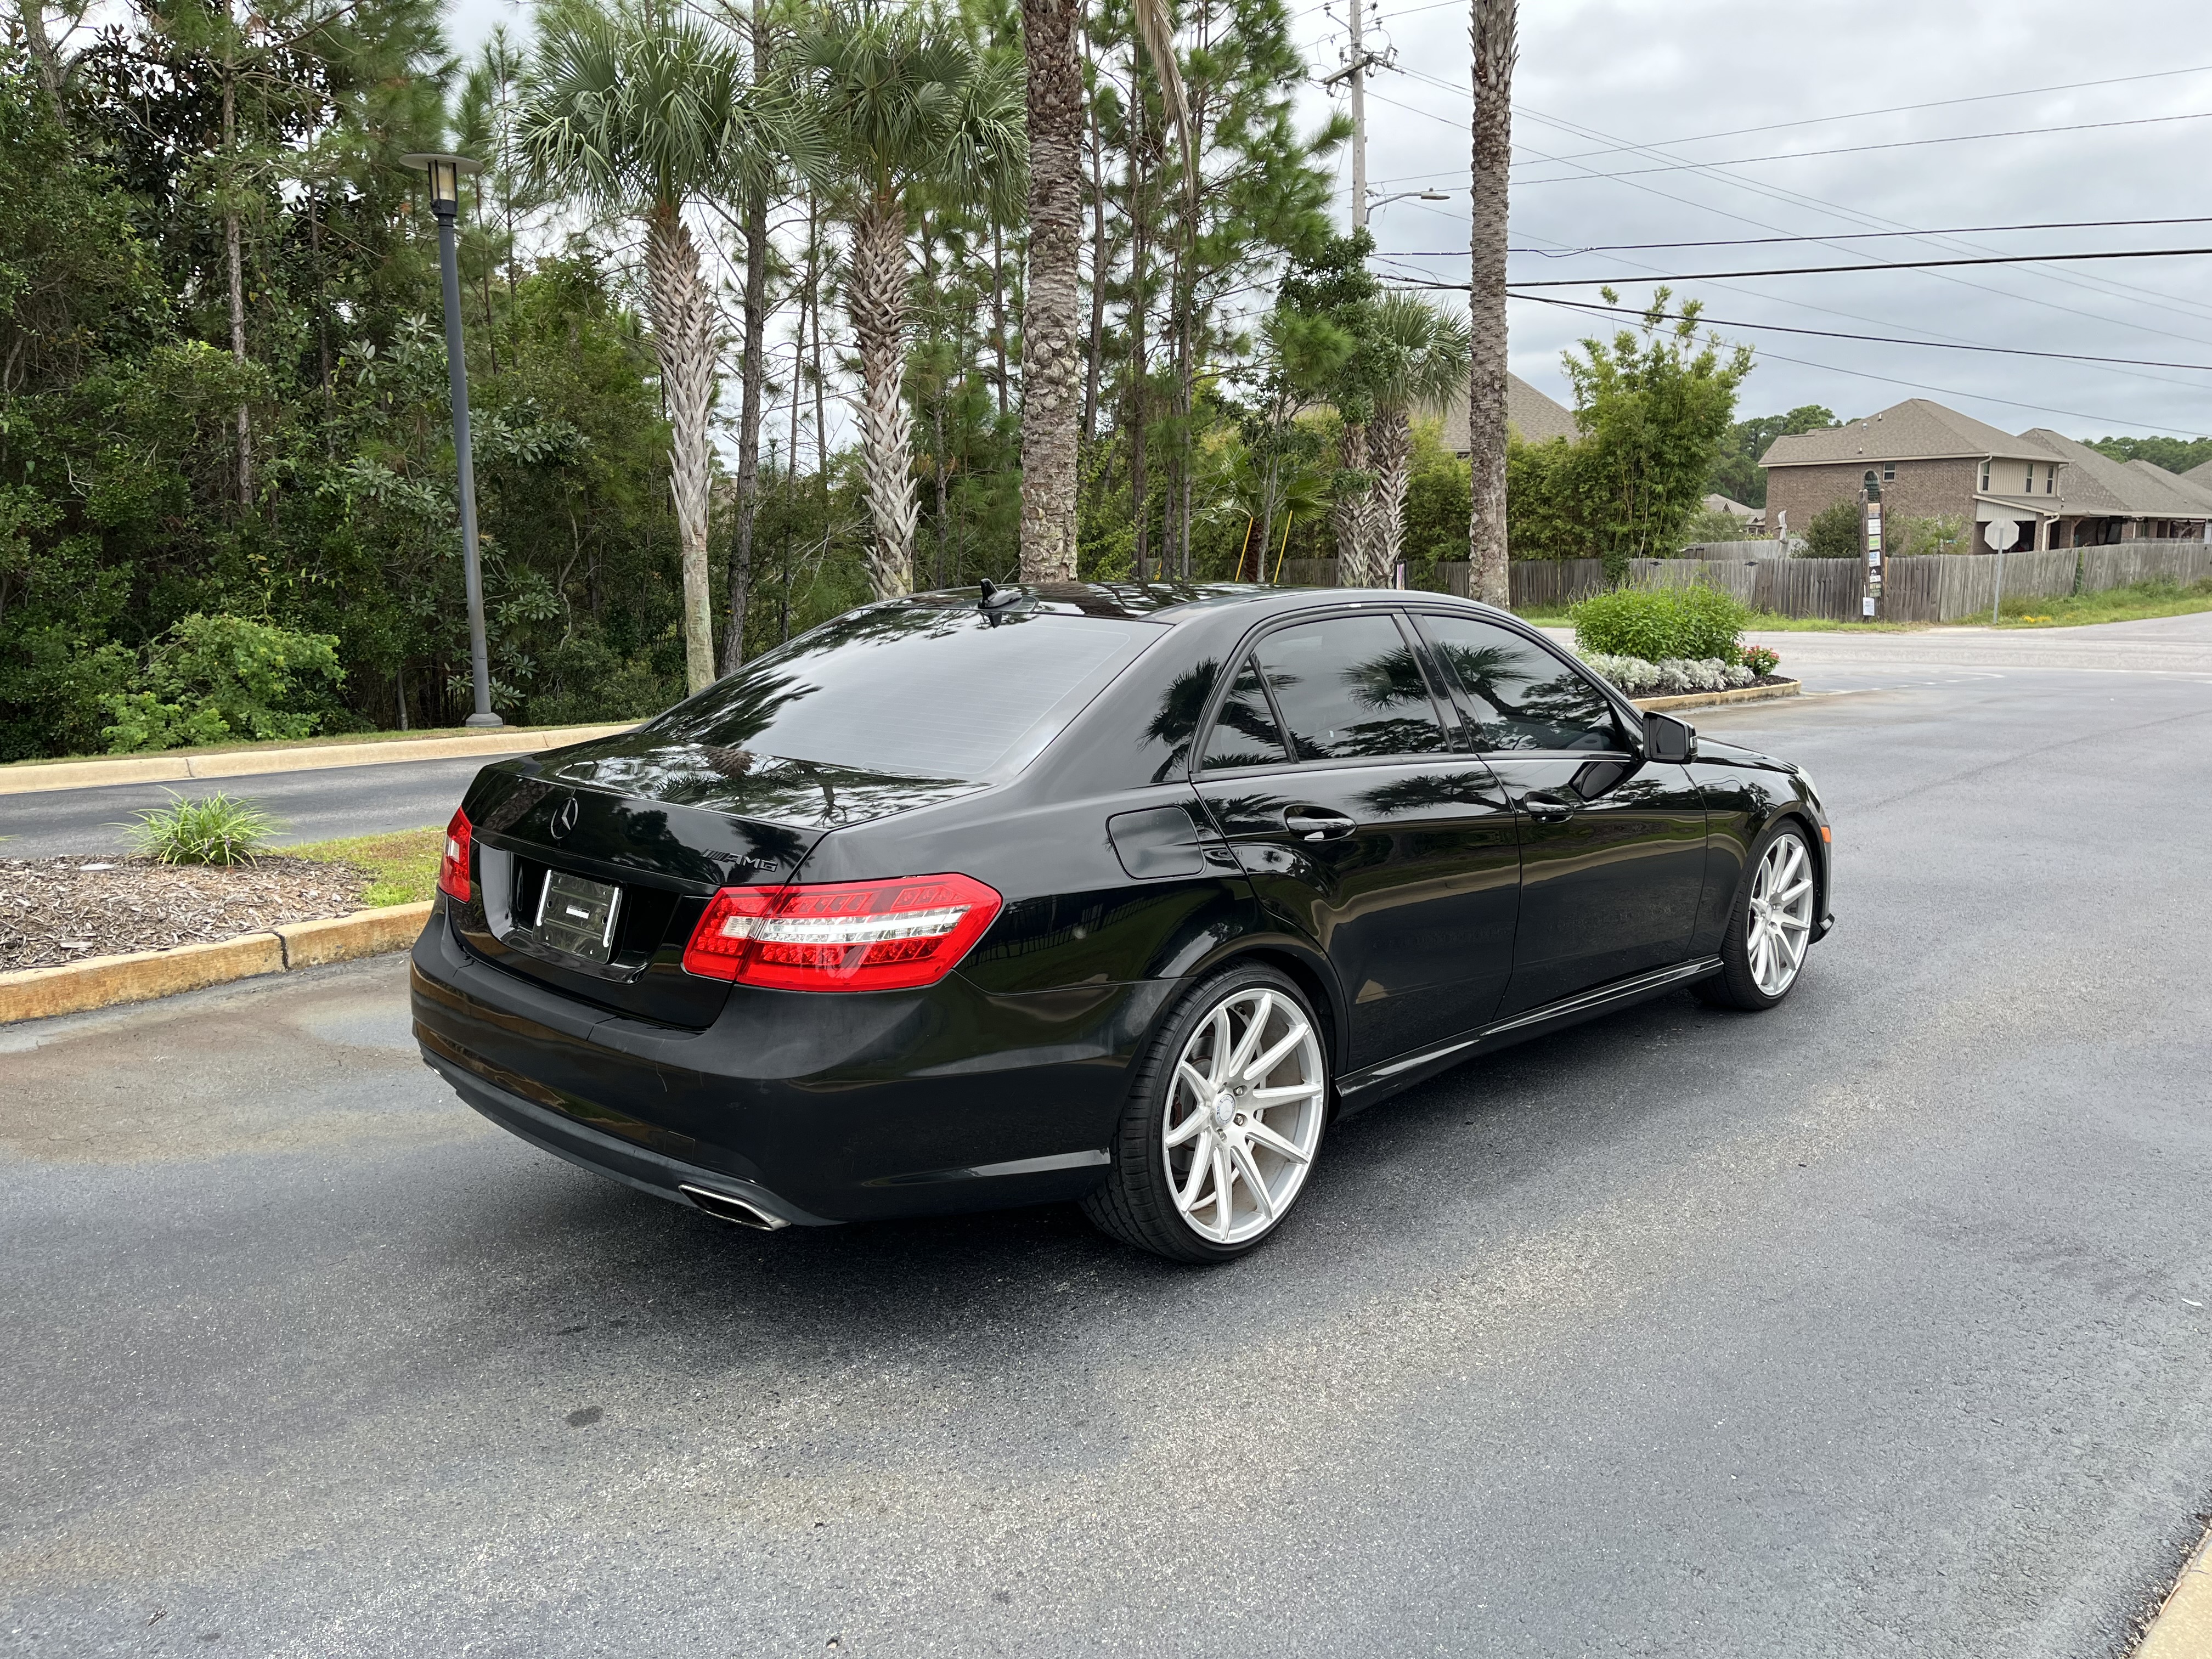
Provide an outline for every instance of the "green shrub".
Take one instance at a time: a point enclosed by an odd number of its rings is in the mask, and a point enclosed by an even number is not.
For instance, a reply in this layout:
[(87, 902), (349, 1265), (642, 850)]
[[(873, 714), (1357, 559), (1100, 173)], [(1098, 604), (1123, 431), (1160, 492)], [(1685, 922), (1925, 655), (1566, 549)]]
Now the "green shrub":
[(304, 634), (235, 617), (195, 613), (184, 618), (153, 645), (138, 688), (101, 699), (112, 721), (102, 732), (112, 754), (242, 738), (258, 740), (300, 738), (314, 734), (343, 674), (335, 635)]
[(1780, 659), (1778, 653), (1765, 647), (1753, 647), (1743, 649), (1741, 661), (1756, 677), (1763, 677), (1774, 672)]
[(1803, 557), (1860, 557), (1863, 550), (1862, 519), (1863, 508), (1854, 500), (1836, 502), (1814, 517), (1807, 527)]
[(1571, 607), (1568, 615), (1576, 629), (1577, 648), (1583, 653), (1638, 658), (1647, 661), (1716, 659), (1730, 665), (1740, 660), (1738, 637), (1749, 618), (1748, 610), (1722, 589), (1703, 585), (1647, 588), (1625, 587), (1591, 596)]
[(171, 806), (141, 812), (126, 830), (134, 852), (167, 864), (230, 865), (250, 863), (283, 825), (252, 802), (234, 798), (221, 791), (197, 799), (186, 799), (170, 790)]

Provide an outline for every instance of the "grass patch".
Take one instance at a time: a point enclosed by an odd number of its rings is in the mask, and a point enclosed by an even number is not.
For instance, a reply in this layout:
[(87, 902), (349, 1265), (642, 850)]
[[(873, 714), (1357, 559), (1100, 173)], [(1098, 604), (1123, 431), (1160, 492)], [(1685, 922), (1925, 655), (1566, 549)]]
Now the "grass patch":
[[(2069, 597), (2015, 599), (2008, 597), (2003, 601), (1997, 626), (2005, 629), (2071, 627), (2212, 611), (2212, 580), (2185, 586), (2168, 579), (2156, 579), (2133, 586)], [(1953, 625), (1990, 624), (1987, 613)]]
[(443, 846), (444, 829), (433, 827), (365, 836), (343, 838), (283, 848), (283, 854), (320, 861), (347, 864), (369, 873), (371, 881), (361, 901), (366, 908), (380, 908), (426, 901), (434, 895)]
[(1904, 633), (1925, 629), (1936, 624), (1892, 621), (1856, 621), (1814, 617), (1788, 617), (1768, 613), (1756, 613), (1746, 625), (1746, 631)]
[[(1826, 618), (1788, 617), (1768, 613), (1753, 613), (1744, 625), (1744, 632), (1856, 632), (1894, 633), (1916, 631), (1935, 625), (1919, 623), (1847, 621)], [(1567, 611), (1516, 611), (1522, 619), (1540, 627), (1568, 629), (1574, 625)]]

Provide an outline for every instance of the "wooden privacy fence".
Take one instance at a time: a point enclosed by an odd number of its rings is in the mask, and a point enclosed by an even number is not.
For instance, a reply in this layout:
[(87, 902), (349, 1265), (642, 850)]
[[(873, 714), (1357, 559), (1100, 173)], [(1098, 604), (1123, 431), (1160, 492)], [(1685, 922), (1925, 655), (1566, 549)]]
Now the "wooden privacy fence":
[[(2185, 585), (2212, 579), (2212, 544), (2197, 541), (2148, 541), (2075, 549), (1896, 557), (1885, 565), (1881, 615), (1884, 620), (1929, 623), (1966, 622), (1989, 613), (1997, 592), (2001, 557), (2002, 596), (2020, 601), (2097, 592), (2161, 578)], [(1755, 612), (1791, 617), (1856, 620), (1861, 617), (1865, 571), (1859, 559), (1764, 557), (1756, 559), (1640, 559), (1630, 561), (1623, 585), (1647, 587), (1707, 584), (1732, 594)], [(1559, 611), (1607, 586), (1601, 560), (1515, 560), (1510, 567), (1512, 607), (1517, 611)], [(1279, 578), (1285, 586), (1335, 586), (1336, 560), (1285, 561)], [(1439, 562), (1430, 586), (1464, 597), (1471, 592), (1471, 565), (1466, 562)]]
[(2202, 541), (2141, 541), (2080, 549), (2081, 562), (2080, 592), (2094, 592), (2161, 578), (2185, 586), (2212, 578), (2212, 545)]

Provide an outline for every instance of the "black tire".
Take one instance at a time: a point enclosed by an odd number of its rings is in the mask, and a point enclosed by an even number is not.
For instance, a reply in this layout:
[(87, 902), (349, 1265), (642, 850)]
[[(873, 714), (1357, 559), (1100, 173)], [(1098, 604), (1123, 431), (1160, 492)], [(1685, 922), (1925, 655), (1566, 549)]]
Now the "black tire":
[[(1112, 1160), (1105, 1183), (1082, 1202), (1085, 1213), (1098, 1229), (1116, 1240), (1174, 1261), (1206, 1265), (1236, 1260), (1275, 1234), (1304, 1188), (1303, 1177), (1279, 1213), (1257, 1235), (1225, 1243), (1204, 1237), (1186, 1220), (1175, 1199), (1175, 1182), (1164, 1137), (1177, 1060), (1200, 1029), (1226, 1000), (1256, 989), (1264, 989), (1292, 1004), (1319, 1039), (1322, 1030), (1306, 996), (1289, 977), (1271, 968), (1257, 963), (1227, 968), (1190, 989), (1161, 1026), (1139, 1062), (1127, 1106), (1109, 1150)], [(1325, 1080), (1306, 1167), (1319, 1158), (1329, 1099)], [(1326, 1066), (1326, 1042), (1320, 1048)]]
[[(1814, 902), (1807, 907), (1808, 920), (1818, 914), (1816, 872), (1819, 866), (1808, 831), (1800, 821), (1787, 817), (1765, 830), (1753, 843), (1730, 908), (1720, 953), (1723, 966), (1720, 973), (1696, 982), (1692, 990), (1708, 1006), (1743, 1012), (1763, 1012), (1781, 1003), (1802, 977), (1802, 958), (1779, 990), (1771, 993), (1762, 988), (1755, 973), (1750, 935), (1751, 910), (1757, 875), (1777, 842), (1793, 837), (1802, 852), (1808, 878), (1815, 880)], [(1809, 936), (1803, 953), (1809, 956)]]

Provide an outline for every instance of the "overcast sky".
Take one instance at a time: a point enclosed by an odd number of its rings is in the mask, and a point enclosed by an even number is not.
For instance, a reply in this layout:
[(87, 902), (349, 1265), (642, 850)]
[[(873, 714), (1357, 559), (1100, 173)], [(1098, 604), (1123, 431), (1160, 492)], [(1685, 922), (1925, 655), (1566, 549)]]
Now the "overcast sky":
[[(2212, 112), (2212, 11), (2200, 0), (1534, 0), (1522, 7), (1511, 225), (1515, 249), (2212, 215), (2212, 119), (2156, 119)], [(2212, 366), (2212, 258), (1676, 283), (1717, 318), (1813, 329)], [(2121, 367), (1725, 329), (1759, 349), (1740, 407), (1760, 414), (1816, 402), (1847, 416), (1926, 395), (2010, 431), (2045, 425), (2072, 434), (2212, 433), (2212, 371)], [(1372, 219), (1379, 249), (1413, 256), (1463, 247), (1467, 220), (1467, 5), (1385, 0), (1378, 13), (1401, 70), (1370, 80), (1368, 179), (1382, 191), (1448, 189), (1450, 202), (1395, 201)], [(2041, 251), (2212, 246), (2209, 223), (1575, 255), (1516, 252), (1512, 277), (1620, 276), (1623, 303), (1646, 300), (1653, 275)], [(1510, 305), (1514, 370), (1565, 401), (1559, 356), (1596, 321), (1522, 299)], [(1346, 36), (1346, 0), (1305, 5), (1294, 27), (1319, 76), (1334, 68)], [(1385, 268), (1464, 282), (1462, 254), (1398, 258)], [(2022, 136), (1820, 155), (1813, 152), (2001, 131)], [(1595, 288), (1553, 291), (1595, 302)], [(1863, 113), (1966, 97), (1938, 107)]]
[[(1520, 249), (2212, 215), (2212, 119), (2160, 118), (2212, 114), (2212, 8), (2191, 0), (1531, 0), (1522, 8), (1512, 245)], [(2212, 364), (2212, 258), (1676, 283), (1718, 319), (2182, 364)], [(1820, 403), (1847, 416), (1929, 396), (2010, 431), (2045, 425), (2075, 435), (2212, 433), (2212, 369), (2112, 366), (1723, 328), (1759, 349), (1740, 407), (1748, 415)], [(1369, 179), (1383, 191), (1443, 189), (1452, 200), (1391, 202), (1372, 221), (1389, 270), (1463, 283), (1468, 176), (1467, 9), (1463, 0), (1388, 0), (1368, 12), (1401, 68), (1370, 79)], [(1514, 277), (1616, 276), (1626, 304), (1647, 299), (1652, 275), (2020, 252), (2212, 246), (2210, 222), (1911, 239), (1513, 257)], [(1566, 402), (1559, 353), (1600, 320), (1518, 300), (1510, 310), (1515, 372)], [(1291, 0), (1316, 81), (1338, 65), (1346, 0)], [(468, 49), (495, 22), (526, 17), (517, 0), (455, 0), (448, 18), (455, 46)], [(1826, 154), (1849, 148), (1995, 132), (2015, 136)], [(1316, 85), (1307, 100), (1317, 123), (1330, 99)], [(1340, 168), (1340, 206), (1349, 206), (1349, 153)], [(1595, 288), (1554, 291), (1595, 302)]]

